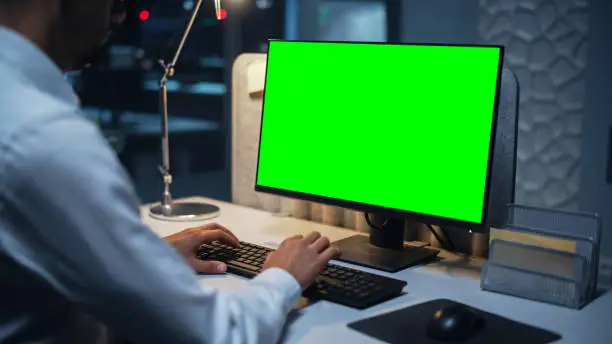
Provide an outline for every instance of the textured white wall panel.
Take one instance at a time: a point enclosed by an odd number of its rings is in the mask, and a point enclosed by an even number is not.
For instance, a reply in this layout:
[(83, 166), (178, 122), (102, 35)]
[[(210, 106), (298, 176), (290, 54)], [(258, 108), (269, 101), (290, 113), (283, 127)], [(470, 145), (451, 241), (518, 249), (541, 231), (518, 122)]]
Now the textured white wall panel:
[(506, 66), (517, 74), (521, 88), (521, 95), (518, 152), (519, 156), (517, 176), (517, 202), (522, 204), (570, 209), (578, 209), (578, 202), (582, 122), (585, 106), (585, 82), (587, 51), (588, 0), (481, 0), (479, 30), (481, 36), (486, 42), (506, 45)]

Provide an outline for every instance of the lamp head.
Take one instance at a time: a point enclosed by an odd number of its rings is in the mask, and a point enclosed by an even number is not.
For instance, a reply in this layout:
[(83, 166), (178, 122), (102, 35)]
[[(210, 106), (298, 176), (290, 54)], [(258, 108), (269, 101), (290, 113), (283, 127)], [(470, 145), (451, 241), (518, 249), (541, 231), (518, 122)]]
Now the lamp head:
[(222, 8), (222, 0), (215, 0), (215, 6), (216, 16), (217, 20), (222, 20), (226, 18), (227, 14), (226, 10)]

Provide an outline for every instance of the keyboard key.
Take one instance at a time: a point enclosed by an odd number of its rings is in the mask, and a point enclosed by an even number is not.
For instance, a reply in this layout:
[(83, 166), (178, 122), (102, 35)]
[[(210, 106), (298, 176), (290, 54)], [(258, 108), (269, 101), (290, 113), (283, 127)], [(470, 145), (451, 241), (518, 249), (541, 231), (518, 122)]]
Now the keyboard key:
[(257, 267), (254, 266), (249, 264), (246, 264), (242, 262), (235, 261), (231, 261), (227, 263), (230, 264), (232, 264), (236, 266), (238, 266), (244, 268), (248, 270), (255, 271), (257, 271)]

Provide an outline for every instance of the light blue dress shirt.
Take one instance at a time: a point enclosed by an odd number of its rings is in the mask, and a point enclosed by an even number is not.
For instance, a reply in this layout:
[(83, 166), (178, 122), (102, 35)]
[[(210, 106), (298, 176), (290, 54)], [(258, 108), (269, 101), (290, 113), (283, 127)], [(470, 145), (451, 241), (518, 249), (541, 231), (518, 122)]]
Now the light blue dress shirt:
[(196, 274), (173, 248), (158, 237), (139, 218), (139, 202), (128, 177), (114, 153), (95, 126), (80, 114), (78, 99), (58, 68), (38, 47), (17, 33), (0, 26), (0, 162), (0, 343), (107, 343), (111, 333), (135, 343), (170, 343), (174, 344), (221, 343), (273, 343), (277, 341), (288, 313), (299, 299), (300, 286), (286, 271), (276, 268), (267, 270), (238, 291), (225, 293), (210, 287), (201, 287)]

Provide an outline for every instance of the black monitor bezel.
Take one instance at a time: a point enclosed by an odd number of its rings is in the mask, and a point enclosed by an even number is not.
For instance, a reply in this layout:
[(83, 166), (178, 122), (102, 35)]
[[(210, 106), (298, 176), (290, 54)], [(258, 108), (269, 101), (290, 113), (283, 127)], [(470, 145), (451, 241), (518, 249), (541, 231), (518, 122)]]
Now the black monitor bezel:
[(419, 43), (397, 43), (353, 41), (323, 41), (274, 39), (269, 41), (269, 46), (272, 41), (284, 42), (319, 43), (398, 45), (425, 46), (444, 46), (469, 47), (498, 48), (500, 52), (493, 116), (490, 138), (489, 154), (483, 203), (483, 210), (480, 223), (454, 219), (435, 215), (425, 214), (356, 202), (276, 188), (260, 185), (258, 183), (261, 143), (263, 128), (265, 108), (265, 95), (269, 54), (266, 54), (266, 68), (264, 80), (264, 88), (262, 98), (262, 106), (255, 184), (254, 191), (270, 194), (345, 208), (370, 213), (375, 213), (393, 217), (403, 218), (427, 224), (433, 224), (467, 229), (477, 232), (488, 232), (490, 192), (494, 157), (501, 88), (505, 47), (501, 45), (473, 44)]

